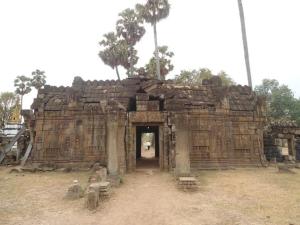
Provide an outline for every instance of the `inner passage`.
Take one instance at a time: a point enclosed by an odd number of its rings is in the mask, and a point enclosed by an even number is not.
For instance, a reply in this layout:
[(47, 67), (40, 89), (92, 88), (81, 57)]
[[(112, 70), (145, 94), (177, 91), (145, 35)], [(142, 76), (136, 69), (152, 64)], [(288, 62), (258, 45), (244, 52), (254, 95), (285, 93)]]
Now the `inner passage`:
[(141, 138), (142, 138), (141, 142), (142, 146), (141, 147), (141, 158), (150, 159), (154, 159), (155, 157), (155, 137), (154, 133), (142, 133)]
[(137, 126), (136, 139), (136, 151), (137, 167), (158, 167), (159, 165), (159, 139), (158, 126)]

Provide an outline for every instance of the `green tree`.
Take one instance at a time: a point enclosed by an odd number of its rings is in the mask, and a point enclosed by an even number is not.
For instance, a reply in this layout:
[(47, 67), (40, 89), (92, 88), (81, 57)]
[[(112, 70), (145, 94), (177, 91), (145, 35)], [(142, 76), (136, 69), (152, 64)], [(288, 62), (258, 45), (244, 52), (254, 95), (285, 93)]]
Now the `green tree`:
[(228, 86), (235, 85), (236, 84), (232, 78), (224, 71), (220, 71), (217, 75), (218, 76), (221, 78), (223, 86), (224, 84), (224, 86)]
[[(162, 47), (158, 47), (159, 54), (160, 70), (160, 74), (162, 79), (165, 79), (166, 75), (171, 71), (172, 71), (174, 67), (172, 63), (171, 64), (171, 59), (174, 55), (174, 53), (169, 51), (167, 46), (160, 46)], [(154, 52), (154, 57), (152, 57), (147, 65), (145, 66), (146, 70), (146, 74), (151, 77), (157, 77), (155, 76), (156, 68), (156, 61), (155, 54)]]
[(160, 67), (159, 52), (157, 40), (157, 32), (156, 23), (165, 18), (169, 15), (170, 7), (170, 3), (169, 5), (168, 0), (147, 0), (147, 2), (145, 5), (139, 4), (136, 5), (136, 8), (139, 14), (143, 17), (146, 22), (151, 24), (153, 27), (154, 34), (155, 50), (156, 66), (157, 78), (161, 80)]
[(46, 77), (45, 72), (38, 69), (36, 69), (36, 70), (32, 72), (31, 86), (37, 89), (38, 90), (42, 88), (46, 83)]
[(262, 95), (268, 98), (269, 102), (271, 99), (270, 100), (272, 93), (272, 92), (274, 89), (279, 87), (279, 82), (277, 80), (273, 79), (263, 79), (262, 83), (261, 85), (257, 85), (254, 90), (257, 94)]
[(270, 107), (270, 116), (276, 119), (282, 118), (290, 118), (292, 109), (293, 109), (294, 100), (294, 96), (292, 91), (285, 85), (281, 85), (277, 87), (273, 89), (272, 88)]
[(0, 128), (2, 128), (8, 121), (14, 109), (19, 106), (19, 99), (15, 93), (11, 92), (4, 92), (0, 94)]
[(297, 123), (299, 127), (300, 125), (300, 98), (296, 99), (294, 99), (294, 100), (291, 111), (291, 118), (293, 118)]
[(14, 85), (16, 88), (15, 92), (21, 96), (21, 109), (22, 111), (23, 103), (23, 96), (26, 94), (30, 93), (31, 89), (31, 80), (30, 78), (23, 75), (21, 76), (17, 76), (17, 77), (14, 81)]
[[(104, 34), (104, 38), (99, 44), (105, 48), (103, 50), (99, 52), (99, 56), (105, 64), (109, 65), (111, 68), (116, 70), (116, 75), (117, 73), (118, 80), (120, 80), (120, 74), (119, 76), (118, 66), (122, 66), (127, 69), (131, 68), (130, 67), (130, 63), (129, 62), (130, 58), (128, 46), (125, 40), (119, 39), (117, 35), (113, 32), (108, 32), (110, 33)], [(137, 62), (136, 55), (133, 55), (135, 64)]]
[[(201, 68), (198, 70), (182, 70), (180, 74), (175, 76), (175, 82), (177, 83), (189, 85), (201, 85), (203, 80), (206, 79), (210, 79), (213, 75), (211, 70), (207, 68)], [(221, 78), (222, 82), (223, 85), (227, 86), (234, 85), (235, 83), (231, 77), (225, 72), (224, 71), (220, 71), (217, 75), (218, 76)]]
[(295, 98), (293, 93), (291, 89), (286, 85), (280, 85), (278, 81), (274, 79), (264, 79), (261, 85), (256, 86), (254, 90), (258, 95), (262, 95), (266, 97), (267, 105), (267, 112), (268, 120), (271, 121), (275, 120), (296, 121), (300, 126), (300, 100)]
[(145, 29), (142, 25), (143, 23), (143, 19), (134, 11), (136, 10), (130, 9), (128, 8), (120, 13), (119, 16), (122, 17), (118, 20), (116, 25), (117, 35), (123, 37), (129, 47), (129, 51), (130, 59), (129, 61), (130, 65), (130, 76), (133, 76), (134, 69), (133, 67), (137, 62), (136, 50), (134, 49), (134, 45), (142, 38), (145, 33)]

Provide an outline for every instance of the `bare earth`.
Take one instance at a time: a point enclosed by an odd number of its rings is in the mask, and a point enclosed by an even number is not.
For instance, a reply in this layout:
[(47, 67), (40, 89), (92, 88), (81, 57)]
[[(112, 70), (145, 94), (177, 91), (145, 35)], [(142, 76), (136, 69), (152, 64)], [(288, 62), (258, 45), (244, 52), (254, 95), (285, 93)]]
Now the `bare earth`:
[(297, 174), (288, 174), (278, 173), (275, 168), (261, 169), (243, 169), (223, 171), (203, 171), (198, 174), (200, 190), (195, 193), (187, 193), (177, 190), (175, 181), (171, 174), (148, 169), (140, 170), (138, 172), (126, 175), (123, 179), (123, 184), (118, 188), (113, 189), (112, 197), (108, 201), (102, 202), (101, 206), (94, 212), (88, 211), (84, 206), (84, 199), (70, 201), (63, 198), (69, 185), (74, 179), (78, 179), (83, 186), (85, 186), (90, 172), (78, 172), (66, 173), (58, 172), (13, 174), (8, 173), (9, 169), (0, 166), (0, 225), (34, 225), (38, 224), (49, 225), (124, 225), (187, 225), (216, 224), (220, 225), (251, 224), (300, 225), (300, 170), (294, 170)]

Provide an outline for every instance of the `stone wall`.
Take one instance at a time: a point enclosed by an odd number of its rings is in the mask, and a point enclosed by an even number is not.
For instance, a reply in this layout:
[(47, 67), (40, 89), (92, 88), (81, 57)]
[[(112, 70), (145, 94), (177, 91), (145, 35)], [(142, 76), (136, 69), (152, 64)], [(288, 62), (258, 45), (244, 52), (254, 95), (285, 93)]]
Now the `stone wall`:
[(266, 126), (264, 133), (264, 144), (265, 148), (264, 150), (266, 157), (268, 161), (275, 160), (281, 162), (285, 160), (300, 160), (300, 128), (293, 122), (276, 121), (272, 122)]
[(112, 173), (131, 171), (135, 170), (136, 160), (136, 126), (143, 126), (150, 125), (159, 127), (160, 165), (161, 170), (174, 170), (178, 173), (189, 173), (190, 169), (237, 166), (261, 165), (263, 149), (263, 130), (265, 115), (265, 105), (264, 100), (256, 96), (249, 87), (239, 86), (223, 87), (219, 78), (215, 77), (210, 80), (205, 80), (203, 85), (195, 86), (184, 86), (176, 84), (169, 80), (162, 81), (140, 77), (130, 78), (120, 81), (83, 81), (80, 77), (76, 77), (73, 82), (72, 87), (56, 87), (48, 86), (40, 90), (32, 106), (34, 112), (30, 122), (34, 139), (33, 153), (30, 160), (37, 163), (49, 162), (60, 163), (82, 163), (91, 164), (97, 161), (108, 167)]

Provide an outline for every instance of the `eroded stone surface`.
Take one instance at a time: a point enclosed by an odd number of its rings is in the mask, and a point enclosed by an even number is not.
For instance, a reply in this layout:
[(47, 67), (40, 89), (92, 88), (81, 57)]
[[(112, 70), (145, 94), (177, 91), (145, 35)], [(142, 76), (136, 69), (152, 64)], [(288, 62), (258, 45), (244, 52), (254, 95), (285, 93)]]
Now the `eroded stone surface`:
[(201, 86), (189, 86), (179, 85), (170, 80), (162, 81), (140, 77), (129, 78), (121, 81), (83, 81), (80, 77), (76, 77), (71, 87), (62, 87), (46, 86), (40, 90), (37, 97), (32, 105), (34, 112), (29, 124), (32, 131), (35, 135), (31, 161), (37, 163), (50, 162), (58, 164), (75, 163), (91, 164), (97, 162), (108, 168), (109, 175), (116, 176), (125, 172), (135, 170), (137, 153), (136, 146), (137, 126), (156, 126), (159, 145), (159, 166), (161, 170), (174, 170), (179, 174), (187, 174), (193, 169), (240, 166), (257, 166), (261, 165), (263, 150), (263, 126), (265, 119), (265, 100), (257, 96), (246, 86), (234, 86), (224, 87), (218, 77), (205, 81)]

